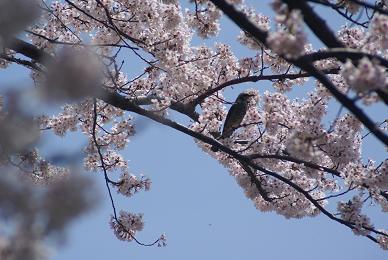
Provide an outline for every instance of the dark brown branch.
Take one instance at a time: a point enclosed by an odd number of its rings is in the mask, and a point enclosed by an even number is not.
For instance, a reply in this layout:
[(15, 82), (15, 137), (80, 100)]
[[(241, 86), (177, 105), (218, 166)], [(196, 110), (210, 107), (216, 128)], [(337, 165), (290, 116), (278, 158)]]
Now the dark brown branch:
[[(52, 44), (65, 45), (75, 46), (94, 47), (112, 47), (123, 48), (127, 48), (135, 50), (139, 50), (139, 48), (121, 44), (117, 43), (108, 44), (110, 43), (104, 44), (86, 44), (78, 42), (68, 42), (60, 41), (56, 39), (52, 39), (46, 36), (29, 30), (25, 30), (25, 32), (41, 38), (47, 41)], [(120, 42), (121, 40), (117, 41)]]
[[(239, 78), (234, 79), (223, 83), (216, 87), (211, 89), (204, 93), (198, 96), (196, 100), (196, 104), (199, 104), (203, 102), (205, 98), (206, 98), (223, 89), (229, 86), (249, 82), (255, 82), (263, 80), (268, 80), (270, 81), (290, 79), (290, 80), (295, 79), (306, 77), (311, 77), (312, 75), (308, 73), (302, 72), (299, 73), (287, 74), (260, 75), (256, 76), (250, 76)], [(333, 69), (323, 70), (323, 73), (328, 74), (337, 74), (340, 70), (335, 68), (336, 69)]]
[(241, 167), (243, 168), (250, 178), (252, 183), (255, 184), (256, 187), (259, 193), (264, 200), (270, 203), (272, 203), (273, 199), (268, 196), (268, 192), (263, 188), (262, 184), (256, 175), (254, 171), (252, 171), (251, 167), (246, 164), (247, 163), (241, 162), (240, 163)]
[(332, 198), (334, 198), (342, 196), (351, 191), (355, 189), (356, 187), (357, 186), (353, 187), (352, 186), (351, 184), (348, 189), (343, 192), (333, 195), (328, 196), (321, 198), (317, 199), (317, 201), (326, 200)]
[(327, 167), (321, 166), (311, 162), (289, 156), (281, 155), (275, 155), (277, 154), (272, 155), (252, 154), (251, 155), (247, 155), (248, 158), (253, 159), (260, 159), (258, 158), (265, 159), (276, 159), (283, 160), (299, 164), (301, 164), (307, 167), (318, 170), (327, 172), (332, 174), (338, 177), (341, 177), (339, 172), (336, 170)]
[(302, 62), (311, 62), (324, 59), (331, 58), (335, 58), (341, 61), (346, 61), (346, 59), (349, 59), (356, 62), (361, 59), (365, 57), (366, 57), (371, 60), (376, 60), (380, 63), (379, 64), (387, 68), (388, 68), (388, 60), (380, 56), (376, 55), (370, 54), (356, 50), (347, 48), (332, 48), (332, 49), (320, 51), (308, 54), (301, 56), (301, 57), (297, 59)]
[(13, 38), (7, 47), (13, 50), (18, 53), (22, 54), (27, 57), (31, 58), (33, 60), (38, 61), (41, 63), (47, 62), (52, 60), (53, 58), (51, 55), (37, 48), (36, 46), (16, 38)]
[(34, 63), (30, 61), (26, 60), (24, 60), (7, 55), (1, 54), (0, 55), (0, 59), (4, 59), (4, 60), (18, 64), (29, 68), (30, 69), (37, 71), (41, 71), (41, 68)]
[[(251, 155), (246, 155), (246, 157), (253, 160), (256, 159), (275, 159), (301, 164), (309, 168), (326, 172), (331, 174), (342, 179), (344, 175), (339, 172), (338, 170), (319, 165), (318, 164), (301, 159), (286, 155), (270, 154), (249, 154)], [(388, 195), (385, 191), (380, 191), (379, 195), (383, 196), (388, 202)], [(363, 188), (369, 189), (369, 186), (365, 184), (361, 184)]]

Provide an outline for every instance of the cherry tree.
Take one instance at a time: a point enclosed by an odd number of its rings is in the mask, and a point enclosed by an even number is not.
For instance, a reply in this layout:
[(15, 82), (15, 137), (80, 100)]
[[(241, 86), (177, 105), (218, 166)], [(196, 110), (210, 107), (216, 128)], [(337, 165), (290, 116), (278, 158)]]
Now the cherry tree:
[[(83, 149), (84, 167), (87, 171), (102, 173), (112, 207), (111, 228), (118, 239), (148, 246), (155, 245), (166, 246), (165, 234), (149, 244), (137, 239), (136, 235), (144, 227), (143, 214), (118, 209), (112, 195), (113, 191), (130, 198), (136, 193), (151, 189), (151, 179), (132, 173), (121, 153), (136, 132), (135, 117), (144, 117), (194, 138), (198, 146), (226, 168), (258, 211), (272, 211), (287, 218), (301, 218), (320, 214), (379, 245), (383, 249), (388, 249), (388, 231), (374, 225), (362, 207), (367, 203), (372, 204), (384, 213), (388, 211), (388, 160), (378, 161), (365, 158), (361, 151), (362, 145), (375, 137), (385, 150), (388, 144), (388, 121), (376, 122), (372, 114), (365, 113), (368, 107), (381, 107), (384, 114), (388, 103), (388, 2), (383, 0), (372, 2), (360, 0), (278, 0), (268, 1), (274, 12), (263, 14), (239, 0), (190, 0), (190, 9), (183, 9), (179, 0), (66, 0), (56, 1), (34, 0), (0, 0), (0, 65), (5, 70), (11, 63), (30, 69), (35, 97), (45, 103), (61, 105), (62, 111), (56, 114), (29, 115), (19, 107), (16, 92), (3, 93), (0, 106), (1, 118), (0, 166), (18, 177), (16, 182), (10, 177), (1, 177), (0, 208), (9, 208), (3, 218), (18, 215), (24, 216), (13, 234), (0, 234), (0, 255), (5, 259), (19, 259), (27, 254), (42, 259), (39, 241), (52, 232), (62, 232), (68, 222), (93, 205), (93, 200), (81, 189), (89, 183), (83, 175), (74, 177), (70, 168), (56, 166), (39, 154), (37, 139), (43, 132), (51, 131), (60, 137), (71, 131), (82, 133), (89, 144)], [(223, 29), (219, 24), (223, 15), (232, 20), (241, 31), (235, 38), (254, 55), (243, 57), (225, 43), (194, 45), (193, 38), (212, 39)], [(243, 115), (233, 124), (224, 125), (231, 103), (225, 96), (225, 91), (233, 87), (237, 89), (245, 82), (271, 81), (273, 89), (263, 92), (255, 85), (250, 89), (240, 88), (246, 97)], [(64, 213), (58, 212), (56, 197), (39, 193), (43, 200), (30, 195), (43, 184), (48, 194), (61, 192), (77, 203)], [(346, 22), (340, 29), (332, 29), (314, 7), (329, 9)], [(310, 90), (306, 96), (293, 100), (287, 93), (304, 84)], [(327, 119), (329, 102), (336, 102), (340, 108), (336, 116)], [(14, 206), (32, 199), (40, 207)], [(140, 74), (130, 73), (132, 63), (143, 67)], [(322, 44), (315, 47), (309, 40), (313, 34)], [(188, 120), (178, 121), (171, 115), (172, 110)], [(36, 222), (40, 229), (23, 229), (27, 224)], [(27, 233), (22, 242), (17, 243), (21, 231)], [(335, 209), (327, 207), (330, 201), (338, 204)], [(38, 220), (41, 214), (46, 214), (48, 221)], [(137, 62), (126, 58), (127, 54), (137, 58)], [(77, 184), (79, 193), (71, 192)], [(119, 173), (120, 177), (115, 180), (113, 173)], [(26, 184), (27, 179), (37, 185)]]

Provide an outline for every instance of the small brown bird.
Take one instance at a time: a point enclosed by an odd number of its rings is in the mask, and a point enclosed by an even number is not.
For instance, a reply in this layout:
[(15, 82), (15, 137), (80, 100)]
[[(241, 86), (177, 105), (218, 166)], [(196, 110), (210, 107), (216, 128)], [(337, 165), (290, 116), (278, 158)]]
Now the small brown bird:
[(229, 110), (224, 123), (222, 134), (221, 138), (226, 138), (230, 137), (235, 130), (239, 127), (247, 111), (248, 107), (249, 99), (254, 95), (246, 93), (243, 92), (238, 96), (234, 103)]
[[(239, 94), (234, 103), (229, 110), (225, 120), (221, 136), (216, 139), (220, 139), (229, 138), (235, 130), (239, 127), (241, 123), (244, 118), (248, 108), (249, 100), (254, 95), (246, 93), (242, 92), (244, 93)], [(214, 152), (216, 152), (219, 150), (214, 146), (210, 149)]]

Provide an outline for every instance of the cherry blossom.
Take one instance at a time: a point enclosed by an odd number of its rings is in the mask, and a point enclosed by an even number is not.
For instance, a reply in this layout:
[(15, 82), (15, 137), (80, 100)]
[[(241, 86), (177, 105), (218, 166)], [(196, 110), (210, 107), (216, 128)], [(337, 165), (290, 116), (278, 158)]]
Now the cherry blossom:
[(114, 232), (114, 233), (118, 239), (125, 241), (129, 241), (133, 240), (136, 233), (137, 232), (142, 230), (144, 226), (143, 217), (140, 213), (138, 215), (123, 211), (120, 211), (120, 215), (119, 215), (118, 219), (116, 219), (112, 216), (111, 218), (110, 225)]
[(378, 66), (377, 62), (370, 61), (368, 58), (362, 58), (357, 68), (353, 66), (353, 64), (349, 61), (345, 64), (341, 73), (348, 85), (356, 91), (361, 92), (365, 92), (379, 88), (384, 88), (387, 84), (386, 80), (385, 71), (383, 68)]
[(362, 205), (362, 203), (359, 197), (353, 197), (353, 199), (348, 201), (347, 203), (340, 202), (338, 205), (338, 210), (341, 214), (341, 218), (345, 220), (350, 221), (354, 223), (356, 228), (352, 231), (357, 235), (366, 235), (370, 233), (370, 231), (366, 229), (371, 227), (369, 223), (370, 221), (368, 217), (360, 213)]
[(117, 184), (117, 192), (129, 197), (133, 196), (133, 195), (143, 189), (147, 191), (148, 190), (150, 189), (151, 185), (151, 179), (143, 177), (142, 175), (140, 179), (133, 175), (126, 172), (123, 172)]

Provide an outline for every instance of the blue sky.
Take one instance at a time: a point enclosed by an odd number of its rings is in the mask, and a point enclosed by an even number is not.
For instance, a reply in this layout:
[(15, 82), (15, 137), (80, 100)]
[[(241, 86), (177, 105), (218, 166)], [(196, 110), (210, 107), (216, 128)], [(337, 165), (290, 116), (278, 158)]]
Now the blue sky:
[[(115, 199), (117, 208), (134, 212), (144, 212), (145, 230), (138, 234), (137, 238), (143, 242), (152, 242), (162, 233), (166, 233), (169, 245), (165, 248), (151, 247), (143, 247), (136, 244), (117, 241), (108, 225), (109, 217), (112, 211), (101, 174), (91, 174), (97, 181), (101, 196), (100, 204), (97, 209), (73, 224), (69, 230), (67, 244), (57, 249), (53, 260), (82, 259), (186, 259), (237, 259), (244, 258), (276, 260), (291, 259), (313, 259), (317, 260), (338, 259), (346, 259), (359, 260), (367, 258), (377, 260), (387, 259), (388, 254), (366, 238), (355, 236), (349, 229), (322, 216), (295, 220), (289, 220), (272, 213), (264, 213), (257, 211), (225, 169), (216, 161), (201, 151), (190, 137), (145, 119), (135, 118), (141, 127), (141, 133), (134, 136), (123, 154), (129, 160), (129, 168), (133, 174), (143, 173), (152, 178), (152, 189), (148, 192), (141, 192), (130, 199), (117, 195)], [(79, 151), (86, 140), (76, 134), (71, 134), (63, 138), (48, 137), (44, 142), (45, 151), (65, 151), (70, 153)], [(246, 48), (242, 47), (234, 41), (238, 31), (234, 25), (223, 19), (224, 30), (217, 41), (230, 41), (238, 57), (250, 53)], [(0, 89), (9, 81), (23, 82), (28, 75), (21, 70), (13, 67), (6, 71), (0, 71)], [(370, 156), (380, 160), (387, 156), (376, 142), (372, 141), (363, 148)], [(368, 208), (378, 226), (388, 227), (387, 217), (380, 214), (379, 209)], [(246, 1), (253, 4), (265, 14), (268, 9), (264, 3), (269, 1)], [(378, 106), (372, 110), (377, 120), (383, 116), (384, 107)], [(270, 82), (262, 82), (247, 86), (270, 89)], [(243, 88), (238, 87), (227, 92), (232, 100)], [(301, 94), (312, 89), (310, 84), (293, 94)], [(331, 19), (332, 23), (337, 24), (341, 21)], [(195, 45), (201, 41), (196, 38)]]

